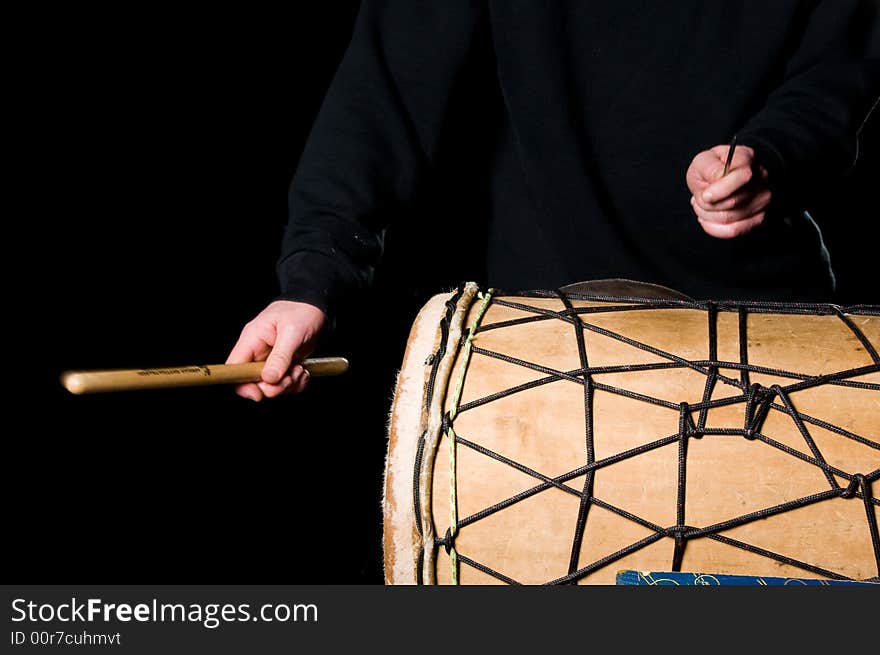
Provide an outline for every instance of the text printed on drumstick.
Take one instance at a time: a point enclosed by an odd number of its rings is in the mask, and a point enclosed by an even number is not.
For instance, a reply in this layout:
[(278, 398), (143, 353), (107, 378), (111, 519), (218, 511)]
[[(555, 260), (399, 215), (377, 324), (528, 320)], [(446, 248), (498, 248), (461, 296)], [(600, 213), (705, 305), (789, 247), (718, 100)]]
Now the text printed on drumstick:
[(212, 371), (206, 366), (193, 366), (195, 367), (160, 369), (145, 369), (137, 371), (137, 375), (142, 376), (159, 376), (200, 373), (206, 376), (210, 376)]

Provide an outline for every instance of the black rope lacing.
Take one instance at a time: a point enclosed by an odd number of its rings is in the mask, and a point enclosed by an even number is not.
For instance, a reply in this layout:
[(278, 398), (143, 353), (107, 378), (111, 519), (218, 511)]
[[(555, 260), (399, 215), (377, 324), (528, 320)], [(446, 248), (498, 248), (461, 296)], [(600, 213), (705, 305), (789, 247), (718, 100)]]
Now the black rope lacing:
[[(880, 537), (874, 508), (880, 501), (872, 496), (871, 483), (880, 479), (880, 469), (867, 473), (849, 473), (828, 463), (806, 426), (814, 425), (879, 451), (879, 442), (799, 411), (790, 398), (793, 392), (828, 385), (880, 391), (880, 384), (850, 379), (880, 371), (880, 355), (850, 316), (880, 316), (880, 307), (869, 305), (842, 307), (827, 304), (713, 301), (649, 300), (630, 297), (577, 294), (558, 291), (533, 291), (492, 297), (493, 304), (523, 311), (530, 315), (478, 326), (476, 334), (549, 319), (570, 323), (575, 331), (580, 368), (565, 372), (474, 345), (471, 354), (490, 357), (542, 373), (543, 377), (460, 404), (458, 414), (530, 389), (561, 380), (583, 385), (584, 393), (585, 464), (561, 475), (547, 476), (456, 433), (456, 443), (535, 478), (538, 484), (457, 521), (458, 530), (553, 487), (580, 499), (567, 574), (547, 584), (570, 584), (661, 539), (671, 537), (674, 542), (671, 570), (680, 570), (688, 540), (706, 538), (831, 579), (850, 579), (842, 574), (720, 534), (738, 526), (831, 499), (861, 499), (879, 574), (872, 581), (880, 579)], [(739, 437), (760, 442), (820, 469), (831, 488), (704, 527), (697, 527), (686, 524), (687, 451), (690, 438), (717, 437)], [(862, 345), (874, 363), (827, 374), (813, 375), (751, 364), (748, 355), (748, 316), (752, 313), (837, 316)], [(596, 470), (676, 442), (679, 446), (675, 525), (663, 527), (594, 496), (594, 475)], [(708, 319), (708, 351), (706, 360), (690, 360), (585, 321), (590, 314), (663, 309), (696, 309), (706, 311)], [(597, 390), (679, 411), (679, 432), (596, 461), (595, 457), (593, 415), (593, 401)], [(699, 403), (673, 402), (598, 382), (592, 376), (603, 373), (644, 371), (687, 368), (706, 376), (702, 397)], [(596, 506), (649, 529), (653, 534), (587, 565), (578, 567), (590, 506)], [(583, 331), (601, 334), (662, 358), (664, 362), (590, 367)], [(801, 452), (762, 433), (763, 425), (771, 408), (789, 415), (812, 455)], [(718, 359), (717, 320), (720, 311), (737, 312), (740, 349), (737, 363)], [(449, 324), (463, 290), (461, 286), (447, 304), (447, 311), (441, 322), (440, 350), (426, 363), (432, 365), (425, 402), (430, 406), (438, 364), (445, 353)], [(743, 428), (706, 428), (708, 410), (743, 403)], [(458, 561), (510, 585), (520, 583), (457, 550)], [(561, 312), (519, 302), (514, 298), (557, 298), (565, 305)], [(751, 381), (751, 372), (794, 380), (789, 384), (766, 387)], [(449, 530), (442, 538), (435, 538), (433, 547), (444, 547), (448, 553), (455, 543)], [(420, 442), (414, 484), (414, 500), (419, 524), (418, 479), (422, 448)], [(573, 307), (572, 299), (619, 303), (607, 306)], [(733, 389), (732, 396), (711, 399), (719, 382)], [(584, 487), (577, 489), (565, 483), (584, 475)], [(738, 378), (722, 375), (721, 368), (740, 372)], [(848, 482), (844, 488), (837, 479)]]
[[(581, 368), (585, 371), (583, 378), (584, 400), (585, 446), (587, 465), (595, 463), (593, 423), (593, 381), (589, 369), (583, 330), (577, 324), (573, 323)], [(588, 514), (593, 494), (594, 480), (594, 470), (589, 470), (585, 476), (571, 552), (568, 574), (574, 573), (577, 569)], [(574, 313), (574, 308), (567, 296), (559, 291), (559, 296), (569, 313)]]
[[(445, 304), (445, 311), (440, 323), (441, 336), (437, 351), (430, 355), (424, 365), (431, 367), (425, 393), (424, 404), (425, 410), (429, 409), (432, 403), (439, 365), (446, 353), (450, 323), (465, 289), (465, 284), (461, 283)], [(423, 536), (421, 503), (419, 486), (422, 462), (427, 434), (423, 432), (419, 438), (414, 465), (413, 482), (413, 501), (414, 519), (419, 536)], [(417, 560), (417, 584), (423, 584), (423, 572), (424, 550), (420, 548)]]

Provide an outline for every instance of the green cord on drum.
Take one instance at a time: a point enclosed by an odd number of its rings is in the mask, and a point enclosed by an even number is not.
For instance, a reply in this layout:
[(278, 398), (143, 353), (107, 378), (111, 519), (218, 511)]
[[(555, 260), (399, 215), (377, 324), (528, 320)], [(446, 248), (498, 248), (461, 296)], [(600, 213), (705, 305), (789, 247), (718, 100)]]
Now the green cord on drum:
[(473, 339), (481, 321), (490, 303), (494, 289), (490, 289), (486, 292), (477, 294), (482, 302), (472, 323), (468, 329), (468, 333), (463, 345), (462, 359), (448, 415), (450, 423), (446, 434), (449, 439), (450, 448), (449, 455), (450, 479), (450, 519), (449, 538), (451, 542), (449, 552), (451, 560), (452, 574), (452, 585), (459, 585), (459, 573), (458, 558), (454, 543), (454, 539), (457, 533), (457, 489), (456, 466), (456, 436), (451, 423), (457, 414), (462, 393), (464, 380), (470, 359)]

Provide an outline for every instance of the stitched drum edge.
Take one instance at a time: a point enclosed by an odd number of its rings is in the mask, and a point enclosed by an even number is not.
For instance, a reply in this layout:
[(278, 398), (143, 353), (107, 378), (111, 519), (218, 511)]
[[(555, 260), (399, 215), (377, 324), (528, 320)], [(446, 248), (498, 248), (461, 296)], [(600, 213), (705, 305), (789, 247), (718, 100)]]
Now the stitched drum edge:
[(438, 326), (446, 308), (446, 303), (454, 293), (434, 295), (420, 310), (411, 327), (401, 367), (398, 371), (387, 427), (387, 440), (384, 477), (383, 515), (383, 556), (385, 584), (417, 584), (416, 568), (421, 541), (415, 522), (415, 514), (412, 500), (413, 466), (425, 424), (424, 399), (426, 383), (431, 367), (425, 365), (428, 357), (437, 350), (441, 336)]
[[(386, 584), (417, 584), (419, 556), (424, 545), (418, 530), (413, 504), (413, 479), (417, 448), (428, 424), (428, 413), (425, 408), (425, 396), (432, 367), (425, 364), (428, 358), (438, 351), (442, 334), (439, 325), (447, 310), (446, 304), (457, 292), (434, 295), (421, 309), (412, 326), (401, 367), (398, 372), (388, 423), (388, 439), (385, 464), (383, 508), (383, 551), (384, 579)], [(477, 289), (476, 284), (470, 283), (464, 287), (451, 320), (446, 356), (440, 364), (450, 363), (437, 373), (435, 401), (439, 398), (440, 420), (444, 400), (445, 384), (456, 356), (455, 339), (460, 338), (462, 321)], [(429, 459), (431, 471), (438, 438), (423, 458), (423, 464)], [(429, 514), (422, 512), (433, 536), (433, 524)], [(439, 435), (439, 421), (433, 434)], [(421, 487), (424, 475), (418, 471)], [(430, 496), (426, 505), (430, 508)]]
[(435, 560), (436, 556), (434, 522), (432, 512), (432, 492), (434, 463), (438, 446), (440, 441), (447, 387), (458, 355), (463, 330), (467, 316), (479, 289), (476, 283), (470, 282), (465, 285), (454, 312), (449, 321), (445, 355), (437, 365), (437, 371), (430, 406), (427, 410), (425, 424), (425, 440), (419, 475), (419, 497), (422, 522), (421, 547), (424, 556), (422, 562), (422, 580), (424, 584), (436, 584)]

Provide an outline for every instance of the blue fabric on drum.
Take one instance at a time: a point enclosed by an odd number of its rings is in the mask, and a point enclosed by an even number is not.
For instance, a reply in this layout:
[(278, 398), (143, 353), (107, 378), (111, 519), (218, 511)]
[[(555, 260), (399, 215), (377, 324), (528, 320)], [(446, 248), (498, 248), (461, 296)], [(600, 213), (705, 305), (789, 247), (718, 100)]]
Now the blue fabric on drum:
[(688, 572), (647, 572), (631, 570), (618, 571), (616, 578), (616, 585), (678, 586), (723, 586), (727, 585), (754, 586), (826, 586), (849, 585), (875, 585), (877, 583), (846, 580), (800, 578), (719, 574)]

